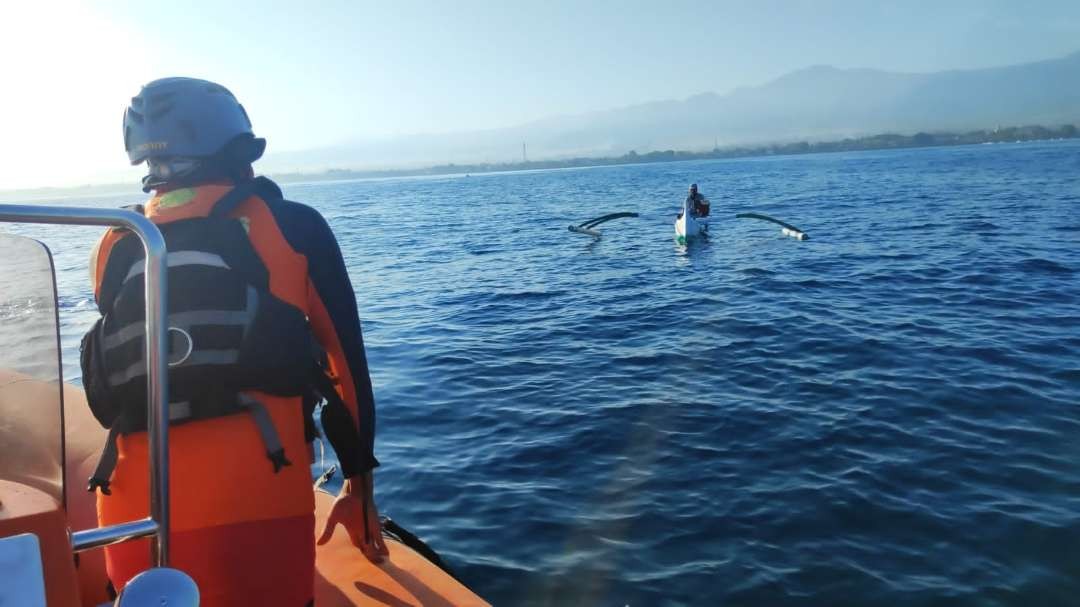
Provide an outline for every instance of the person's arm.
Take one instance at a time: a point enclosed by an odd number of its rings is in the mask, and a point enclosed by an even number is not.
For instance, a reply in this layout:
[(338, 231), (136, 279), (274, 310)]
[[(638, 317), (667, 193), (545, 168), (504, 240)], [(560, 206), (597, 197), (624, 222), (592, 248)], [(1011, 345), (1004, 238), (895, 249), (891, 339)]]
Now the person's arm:
[[(338, 454), (342, 470), (346, 477), (370, 471), (379, 465), (374, 453), (375, 414), (373, 393), (366, 357), (355, 295), (336, 239), (325, 220), (315, 209), (298, 203), (281, 200), (278, 192), (259, 192), (268, 203), (278, 225), (290, 246), (308, 260), (308, 313), (312, 331), (327, 355), (329, 366), (346, 409), (342, 411), (332, 403), (323, 409), (323, 425), (332, 446), (343, 448)], [(359, 440), (354, 444), (348, 444), (354, 432)], [(348, 426), (343, 432), (335, 431), (337, 425)]]
[(380, 563), (389, 553), (381, 534), (381, 523), (373, 495), (373, 479), (369, 471), (345, 480), (342, 490), (334, 501), (324, 526), (316, 543), (322, 545), (328, 542), (337, 526), (341, 524), (346, 530), (353, 545), (360, 549), (371, 562)]
[[(355, 295), (336, 239), (323, 218), (314, 209), (309, 209), (308, 219), (309, 225), (308, 236), (302, 251), (308, 259), (309, 289), (309, 318), (316, 337), (326, 352), (331, 371), (338, 381), (339, 391), (347, 410), (340, 411), (340, 405), (329, 403), (323, 410), (323, 426), (335, 449), (341, 444), (344, 452), (337, 452), (343, 473), (348, 477), (373, 470), (379, 464), (374, 455), (375, 413), (374, 400)], [(334, 433), (334, 426), (348, 424), (357, 431), (358, 445), (346, 444), (351, 432)]]
[(343, 410), (341, 403), (328, 403), (323, 409), (322, 418), (324, 430), (339, 459), (346, 480), (330, 512), (319, 540), (320, 544), (327, 542), (339, 523), (345, 527), (353, 544), (359, 547), (370, 560), (377, 562), (388, 554), (381, 536), (381, 524), (374, 496), (372, 471), (379, 464), (374, 455), (375, 414), (373, 394), (355, 297), (339, 246), (324, 219), (316, 213), (309, 250), (310, 316), (315, 333), (326, 350), (332, 372), (339, 379), (343, 402), (349, 410)]
[(295, 250), (307, 257), (309, 281), (308, 298), (309, 317), (314, 334), (326, 352), (330, 368), (337, 381), (342, 403), (328, 403), (322, 410), (322, 425), (327, 438), (338, 457), (345, 480), (341, 493), (335, 501), (318, 542), (326, 543), (339, 523), (345, 527), (354, 545), (360, 547), (368, 558), (377, 562), (387, 554), (381, 535), (381, 524), (374, 498), (372, 470), (379, 465), (373, 451), (375, 424), (374, 401), (355, 297), (339, 246), (331, 230), (320, 214), (310, 207), (286, 201), (278, 201), (271, 206), (284, 235)]

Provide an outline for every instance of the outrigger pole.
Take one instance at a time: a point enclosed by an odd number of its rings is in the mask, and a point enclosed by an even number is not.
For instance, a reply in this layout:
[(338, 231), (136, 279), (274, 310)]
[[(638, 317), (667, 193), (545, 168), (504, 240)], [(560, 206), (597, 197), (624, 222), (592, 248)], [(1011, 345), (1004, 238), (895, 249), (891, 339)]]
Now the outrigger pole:
[(584, 222), (576, 226), (572, 225), (568, 226), (568, 230), (572, 232), (580, 233), (596, 237), (600, 237), (601, 233), (593, 229), (600, 224), (614, 219), (630, 217), (639, 217), (638, 213), (630, 212), (618, 212), (601, 216)]
[(781, 233), (786, 236), (790, 236), (799, 240), (806, 240), (810, 238), (806, 233), (792, 225), (785, 222), (762, 214), (754, 213), (738, 213), (735, 218), (749, 218), (758, 219), (774, 223), (782, 227)]

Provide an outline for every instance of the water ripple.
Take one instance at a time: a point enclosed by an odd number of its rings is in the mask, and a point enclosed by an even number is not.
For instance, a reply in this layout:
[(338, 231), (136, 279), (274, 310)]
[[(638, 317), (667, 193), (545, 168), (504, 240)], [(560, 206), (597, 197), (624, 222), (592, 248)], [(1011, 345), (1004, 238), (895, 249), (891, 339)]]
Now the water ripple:
[[(358, 296), (379, 409), (380, 506), (442, 552), (469, 585), (498, 605), (1068, 605), (1080, 594), (1080, 365), (1080, 284), (1074, 279), (1080, 263), (1080, 182), (1059, 168), (1080, 149), (1068, 142), (660, 164), (436, 179), (406, 179), (286, 186), (287, 194), (320, 208), (338, 234)], [(95, 314), (84, 266), (93, 231), (59, 240), (53, 227), (29, 230), (56, 247), (67, 376), (77, 375), (77, 340)], [(717, 214), (712, 241), (685, 248), (672, 243), (671, 216), (687, 182), (702, 183)], [(814, 239), (794, 242), (763, 222), (726, 219), (743, 210), (768, 213), (805, 228)], [(617, 209), (641, 214), (605, 225), (600, 241), (568, 233), (564, 226)], [(423, 213), (408, 231), (383, 229), (400, 222), (402, 189)]]

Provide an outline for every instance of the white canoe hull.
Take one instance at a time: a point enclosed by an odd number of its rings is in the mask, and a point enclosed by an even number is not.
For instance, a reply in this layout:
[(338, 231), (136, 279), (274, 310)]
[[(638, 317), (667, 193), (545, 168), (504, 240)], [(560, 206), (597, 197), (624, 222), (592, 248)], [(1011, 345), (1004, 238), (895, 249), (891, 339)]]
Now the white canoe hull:
[(708, 220), (704, 218), (696, 218), (692, 216), (684, 210), (681, 216), (677, 217), (674, 223), (676, 239), (680, 244), (685, 244), (689, 241), (707, 235), (708, 227)]

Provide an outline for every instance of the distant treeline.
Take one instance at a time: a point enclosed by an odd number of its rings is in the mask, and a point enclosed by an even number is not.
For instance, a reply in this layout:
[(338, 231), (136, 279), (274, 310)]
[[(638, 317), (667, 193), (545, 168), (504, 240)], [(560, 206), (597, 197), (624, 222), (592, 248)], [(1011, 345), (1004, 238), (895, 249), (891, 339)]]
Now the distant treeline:
[(318, 174), (302, 173), (276, 174), (275, 178), (284, 182), (358, 179), (362, 178), (458, 174), (618, 165), (628, 164), (783, 155), (979, 144), (1079, 138), (1080, 129), (1071, 124), (1058, 127), (1032, 126), (1004, 127), (991, 130), (979, 130), (962, 133), (935, 133), (919, 132), (912, 135), (884, 134), (822, 142), (805, 141), (779, 144), (717, 148), (706, 151), (687, 151), (669, 150), (640, 153), (632, 150), (619, 157), (582, 157), (566, 159), (502, 163), (447, 164), (412, 170), (362, 170), (334, 169)]
[[(926, 147), (1079, 138), (1080, 129), (1071, 124), (1058, 127), (1031, 126), (1009, 127), (960, 133), (916, 133), (912, 135), (884, 134), (823, 142), (800, 142), (777, 144), (729, 147), (697, 152), (669, 150), (640, 153), (632, 151), (617, 157), (583, 157), (566, 159), (503, 163), (447, 164), (420, 169), (364, 170), (334, 169), (319, 173), (274, 173), (273, 177), (282, 182), (303, 182), (388, 177), (460, 174), (548, 169), (729, 158)], [(137, 194), (139, 185), (131, 183), (15, 190), (0, 193), (6, 199), (42, 200), (64, 196), (121, 195)]]

